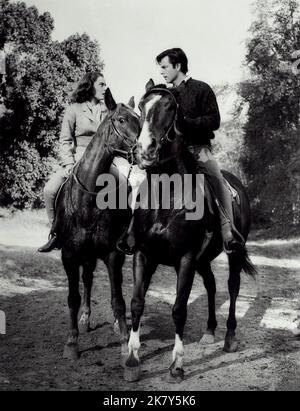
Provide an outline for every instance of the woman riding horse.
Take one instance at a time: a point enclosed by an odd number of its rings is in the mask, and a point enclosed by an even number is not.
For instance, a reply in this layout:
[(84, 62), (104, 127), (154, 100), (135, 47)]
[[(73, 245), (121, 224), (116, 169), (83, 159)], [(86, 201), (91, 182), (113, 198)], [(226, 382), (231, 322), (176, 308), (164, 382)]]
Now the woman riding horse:
[(47, 243), (38, 249), (39, 252), (50, 252), (58, 246), (56, 234), (52, 227), (55, 215), (55, 199), (60, 188), (63, 183), (70, 174), (75, 164), (82, 156), (87, 146), (96, 132), (107, 111), (104, 101), (104, 95), (106, 88), (105, 80), (102, 73), (98, 71), (86, 73), (80, 81), (72, 95), (71, 99), (72, 103), (66, 110), (64, 116), (60, 136), (60, 154), (62, 166), (51, 176), (44, 189), (44, 196), (47, 215), (51, 229)]
[(127, 341), (126, 308), (122, 293), (122, 267), (124, 263), (125, 256), (116, 249), (116, 243), (131, 217), (131, 209), (100, 209), (96, 200), (100, 189), (97, 182), (103, 173), (112, 173), (118, 181), (116, 195), (118, 199), (118, 189), (123, 184), (127, 184), (127, 180), (111, 166), (113, 159), (119, 156), (126, 157), (132, 150), (140, 131), (139, 120), (138, 116), (129, 105), (116, 104), (108, 88), (105, 92), (105, 102), (108, 112), (86, 149), (82, 157), (72, 170), (70, 176), (64, 185), (57, 200), (55, 218), (53, 226), (62, 250), (62, 261), (68, 278), (69, 288), (68, 302), (70, 313), (70, 330), (64, 353), (65, 357), (75, 359), (79, 357), (78, 344), (78, 314), (81, 303), (81, 297), (79, 291), (79, 268), (83, 267), (82, 276), (84, 287), (84, 300), (80, 322), (83, 328), (87, 329), (89, 325), (91, 293), (92, 282), (97, 259), (102, 259), (107, 267), (111, 285), (111, 302), (114, 315), (119, 326), (123, 351), (127, 349)]

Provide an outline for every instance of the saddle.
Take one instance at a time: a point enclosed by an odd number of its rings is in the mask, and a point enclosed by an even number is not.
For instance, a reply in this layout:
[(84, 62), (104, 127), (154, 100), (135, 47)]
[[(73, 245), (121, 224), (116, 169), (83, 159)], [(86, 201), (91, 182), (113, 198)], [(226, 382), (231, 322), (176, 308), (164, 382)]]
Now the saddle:
[(69, 179), (70, 179), (71, 175), (69, 175), (61, 185), (58, 191), (57, 192), (54, 203), (54, 212), (56, 212), (57, 207), (57, 203), (61, 192), (64, 186)]
[[(208, 208), (211, 214), (214, 215), (216, 207), (215, 206), (215, 200), (213, 192), (211, 187), (207, 180), (205, 178), (204, 191), (204, 195), (207, 202)], [(225, 186), (230, 193), (231, 195), (233, 205), (234, 204), (240, 205), (240, 198), (239, 194), (231, 184), (227, 181), (225, 177), (223, 178)]]
[(232, 202), (236, 202), (239, 206), (240, 202), (240, 198), (239, 194), (236, 190), (226, 179), (227, 178), (223, 178), (225, 185), (230, 192), (232, 197)]

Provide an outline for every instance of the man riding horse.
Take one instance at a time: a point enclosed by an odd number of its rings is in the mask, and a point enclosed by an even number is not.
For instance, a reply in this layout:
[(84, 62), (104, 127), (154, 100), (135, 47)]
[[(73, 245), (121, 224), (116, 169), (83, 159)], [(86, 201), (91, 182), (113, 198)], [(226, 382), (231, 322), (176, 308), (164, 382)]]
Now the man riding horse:
[[(180, 106), (182, 114), (179, 119), (179, 127), (184, 134), (188, 136), (186, 143), (189, 150), (193, 155), (197, 163), (197, 173), (205, 175), (213, 193), (219, 210), (224, 249), (228, 253), (244, 247), (245, 242), (243, 236), (239, 233), (234, 224), (232, 203), (230, 191), (226, 188), (224, 180), (217, 162), (212, 155), (211, 146), (211, 141), (214, 137), (214, 131), (218, 129), (220, 125), (220, 116), (217, 101), (213, 90), (204, 82), (193, 79), (187, 75), (188, 69), (188, 60), (186, 55), (181, 48), (173, 48), (164, 51), (157, 56), (156, 60), (161, 69), (161, 73), (165, 81), (177, 88), (177, 99)], [(134, 252), (134, 247), (130, 246), (128, 239), (133, 240), (132, 223), (129, 229), (118, 245), (118, 248), (130, 255)]]

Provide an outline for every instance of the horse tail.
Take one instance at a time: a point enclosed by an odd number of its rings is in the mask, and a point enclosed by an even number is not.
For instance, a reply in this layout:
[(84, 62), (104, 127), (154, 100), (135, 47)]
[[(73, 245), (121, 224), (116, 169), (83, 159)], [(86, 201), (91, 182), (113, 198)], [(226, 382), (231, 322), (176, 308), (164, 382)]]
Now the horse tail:
[(232, 255), (237, 262), (238, 260), (241, 268), (245, 273), (253, 278), (255, 278), (257, 274), (257, 271), (254, 265), (251, 261), (246, 247), (245, 246), (242, 250), (238, 251), (233, 254)]

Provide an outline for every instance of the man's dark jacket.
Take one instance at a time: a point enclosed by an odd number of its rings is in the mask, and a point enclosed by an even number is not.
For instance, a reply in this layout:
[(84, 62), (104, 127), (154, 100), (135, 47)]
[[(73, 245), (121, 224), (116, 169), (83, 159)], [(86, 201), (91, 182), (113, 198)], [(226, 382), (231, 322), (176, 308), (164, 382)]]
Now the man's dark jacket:
[(182, 110), (183, 118), (181, 121), (181, 127), (183, 132), (187, 135), (187, 139), (186, 143), (188, 146), (193, 145), (212, 145), (210, 140), (214, 138), (214, 131), (218, 129), (220, 125), (220, 114), (215, 94), (209, 85), (203, 82), (190, 78), (186, 81), (183, 81), (176, 89), (176, 94), (177, 100)]

